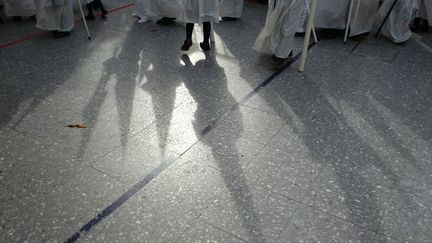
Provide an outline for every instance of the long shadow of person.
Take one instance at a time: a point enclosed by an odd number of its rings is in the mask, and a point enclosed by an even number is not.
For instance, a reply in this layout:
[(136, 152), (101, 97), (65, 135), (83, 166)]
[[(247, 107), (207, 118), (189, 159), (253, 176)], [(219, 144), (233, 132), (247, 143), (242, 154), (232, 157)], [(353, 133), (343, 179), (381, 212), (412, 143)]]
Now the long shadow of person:
[[(140, 75), (140, 70), (146, 68), (142, 66), (149, 64), (145, 62), (140, 62), (143, 49), (143, 45), (137, 45), (136, 41), (140, 34), (138, 30), (133, 27), (128, 34), (124, 42), (114, 50), (113, 56), (104, 62), (102, 73), (92, 97), (84, 109), (84, 114), (92, 114), (92, 118), (99, 119), (103, 113), (105, 105), (112, 105), (108, 92), (111, 82), (115, 82), (114, 88), (115, 104), (108, 113), (113, 118), (118, 118), (118, 124), (107, 123), (110, 127), (106, 127), (105, 133), (113, 135), (117, 133), (113, 128), (119, 127), (120, 144), (124, 144), (132, 135), (130, 129), (131, 117), (133, 110), (133, 104), (136, 86), (137, 86), (137, 79)], [(83, 134), (78, 153), (79, 158), (83, 158), (89, 143), (92, 138), (95, 127), (90, 127), (90, 129)]]
[[(211, 148), (212, 156), (220, 169), (230, 197), (233, 201), (242, 222), (242, 226), (246, 231), (248, 239), (252, 242), (266, 242), (260, 224), (260, 218), (254, 206), (254, 201), (244, 174), (241, 162), (241, 157), (236, 142), (243, 132), (240, 128), (235, 134), (219, 134), (214, 130), (210, 132), (208, 128), (216, 123), (217, 119), (224, 116), (225, 113), (230, 110), (231, 105), (236, 103), (235, 99), (229, 91), (227, 84), (227, 79), (224, 69), (219, 66), (214, 56), (209, 53), (205, 53), (205, 59), (197, 62), (193, 65), (188, 55), (183, 55), (182, 59), (185, 64), (185, 76), (184, 83), (197, 104), (197, 109), (194, 115), (195, 119), (193, 123), (196, 134), (202, 138), (202, 142)], [(238, 123), (236, 127), (242, 127), (242, 118), (240, 113), (236, 112), (230, 115), (238, 116), (234, 120)]]

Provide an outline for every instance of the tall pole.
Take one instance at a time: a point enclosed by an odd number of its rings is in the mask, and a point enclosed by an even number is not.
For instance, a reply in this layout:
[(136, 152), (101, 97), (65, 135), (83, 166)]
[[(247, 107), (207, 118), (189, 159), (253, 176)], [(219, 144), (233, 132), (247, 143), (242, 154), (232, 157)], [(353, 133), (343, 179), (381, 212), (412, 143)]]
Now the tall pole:
[(311, 34), (312, 27), (314, 19), (315, 13), (316, 15), (317, 0), (313, 0), (309, 17), (306, 30), (304, 43), (303, 44), (303, 49), (300, 64), (299, 70), (300, 72), (304, 72), (306, 62), (309, 46)]
[(83, 21), (87, 34), (89, 40), (91, 40), (91, 35), (86, 21), (83, 9), (81, 3), (81, 2), (82, 1), (78, 0), (77, 1), (80, 11)]

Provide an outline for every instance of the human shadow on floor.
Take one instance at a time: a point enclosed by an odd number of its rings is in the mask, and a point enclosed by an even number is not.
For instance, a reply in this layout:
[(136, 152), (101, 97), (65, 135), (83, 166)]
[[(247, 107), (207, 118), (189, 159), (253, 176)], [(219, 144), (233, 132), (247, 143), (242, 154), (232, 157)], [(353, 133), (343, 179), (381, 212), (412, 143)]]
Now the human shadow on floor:
[[(183, 55), (182, 59), (185, 64), (185, 76), (184, 83), (197, 104), (197, 109), (195, 112), (193, 125), (197, 136), (202, 137), (201, 142), (210, 147), (212, 156), (218, 169), (222, 171), (221, 174), (227, 189), (226, 200), (233, 202), (237, 213), (240, 218), (242, 228), (246, 231), (247, 239), (252, 242), (266, 242), (260, 223), (259, 209), (255, 209), (255, 201), (249, 189), (243, 170), (241, 159), (247, 159), (242, 156), (237, 148), (237, 140), (241, 137), (242, 129), (237, 130), (235, 133), (230, 134), (216, 130), (209, 131), (208, 126), (215, 124), (217, 120), (227, 114), (230, 110), (230, 106), (236, 103), (236, 101), (228, 89), (227, 80), (224, 69), (220, 67), (215, 58), (214, 53), (205, 52), (205, 60), (200, 60), (193, 65), (188, 55)], [(242, 119), (241, 114), (235, 113), (228, 116), (236, 116), (236, 127), (242, 128)]]

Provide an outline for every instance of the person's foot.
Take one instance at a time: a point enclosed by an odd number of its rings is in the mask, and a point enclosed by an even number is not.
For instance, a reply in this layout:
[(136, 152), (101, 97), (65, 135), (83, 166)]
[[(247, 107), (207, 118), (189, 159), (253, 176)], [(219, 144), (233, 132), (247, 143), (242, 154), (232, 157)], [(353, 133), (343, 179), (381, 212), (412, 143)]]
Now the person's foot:
[(182, 51), (188, 51), (193, 44), (191, 40), (185, 40), (184, 43), (181, 48)]
[(402, 42), (392, 42), (395, 44), (401, 46), (405, 46), (406, 45), (406, 41)]
[(295, 37), (304, 37), (305, 36), (305, 32), (296, 32), (295, 35)]
[(211, 47), (208, 41), (206, 42), (202, 42), (201, 41), (200, 46), (203, 51), (210, 51), (211, 49)]
[(412, 32), (417, 33), (423, 33), (428, 32), (429, 29), (428, 22), (427, 20), (419, 18), (415, 18), (414, 21), (412, 28), (411, 27)]
[(164, 17), (160, 19), (156, 22), (159, 25), (173, 25), (175, 22), (175, 18), (172, 18)]
[(102, 19), (107, 19), (107, 17), (108, 11), (104, 9), (102, 9), (101, 16)]
[(13, 16), (13, 21), (17, 22), (21, 22), (22, 20), (23, 19), (19, 16)]
[(60, 38), (65, 37), (70, 35), (70, 32), (68, 31), (52, 31), (53, 37), (56, 38)]
[(142, 24), (143, 24), (147, 23), (151, 21), (151, 19), (145, 16), (143, 17), (138, 19), (137, 22), (137, 23)]
[(272, 59), (273, 63), (272, 64), (274, 68), (279, 69), (286, 65), (291, 59), (292, 61), (293, 55), (291, 51), (289, 55), (287, 58), (280, 58), (274, 55), (273, 54)]
[(238, 19), (239, 18), (229, 17), (222, 17), (222, 20), (225, 21), (237, 21)]

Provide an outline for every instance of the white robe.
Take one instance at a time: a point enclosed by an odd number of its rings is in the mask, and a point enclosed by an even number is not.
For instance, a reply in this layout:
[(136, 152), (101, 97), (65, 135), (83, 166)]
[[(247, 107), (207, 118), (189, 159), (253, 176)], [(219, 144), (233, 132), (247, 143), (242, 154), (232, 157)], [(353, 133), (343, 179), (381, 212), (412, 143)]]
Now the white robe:
[(186, 23), (193, 23), (214, 22), (218, 22), (219, 18), (219, 0), (183, 0), (182, 7), (182, 12), (180, 16), (180, 20)]
[[(369, 32), (371, 32), (378, 12), (379, 0), (354, 0), (353, 5), (352, 16), (350, 24), (350, 36), (353, 36)], [(358, 4), (359, 4), (358, 12), (356, 11)]]
[[(338, 4), (330, 3), (328, 2), (334, 0), (323, 0), (319, 1), (318, 0), (317, 11), (314, 21), (315, 28), (338, 29), (345, 29), (348, 15), (350, 0), (346, 1), (342, 1)], [(379, 0), (354, 0), (352, 14), (350, 24), (350, 36), (353, 36), (369, 32), (371, 32), (377, 14), (378, 8)], [(308, 14), (306, 6), (298, 23), (297, 32), (304, 32), (308, 18)], [(357, 4), (359, 4), (358, 12), (357, 9)], [(307, 1), (311, 4), (311, 0)]]
[(220, 15), (221, 17), (225, 17), (240, 18), (242, 15), (244, 4), (244, 0), (220, 0)]
[(36, 14), (36, 9), (35, 0), (4, 0), (4, 4), (6, 16), (12, 17), (13, 16), (22, 16), (20, 17), (32, 16)]
[(144, 4), (146, 15), (149, 17), (156, 18), (164, 17), (175, 18), (179, 18), (179, 17), (181, 13), (181, 0), (144, 0)]
[(419, 0), (418, 5), (418, 17), (420, 17), (424, 19), (427, 19), (428, 21), (429, 26), (432, 26), (432, 0)]
[(315, 18), (314, 19), (314, 23), (316, 28), (332, 29), (345, 29), (346, 25), (347, 18), (347, 14), (349, 9), (350, 0), (318, 0)]
[(146, 11), (145, 0), (136, 0), (135, 3), (135, 11), (136, 15), (140, 18), (144, 18), (149, 16), (148, 15)]
[[(297, 24), (305, 4), (304, 0), (275, 0), (270, 0), (265, 25), (258, 37), (254, 45), (253, 49), (263, 53), (272, 54), (280, 58), (287, 58), (292, 50), (294, 43), (294, 38), (297, 26)], [(276, 8), (275, 5), (275, 1), (276, 1)]]
[[(409, 25), (412, 19), (413, 11), (415, 4), (414, 0), (399, 0), (395, 6), (389, 17), (383, 27), (381, 33), (382, 34), (396, 43), (401, 43), (406, 41), (410, 38), (412, 34), (410, 30)], [(390, 9), (393, 4), (394, 0), (385, 0), (380, 8), (377, 20), (377, 24), (381, 25)]]
[(55, 0), (56, 4), (55, 6), (50, 5), (51, 0), (36, 0), (37, 18), (37, 22), (36, 27), (44, 30), (57, 31), (70, 31), (73, 29), (75, 20), (74, 15), (73, 9), (75, 0)]

